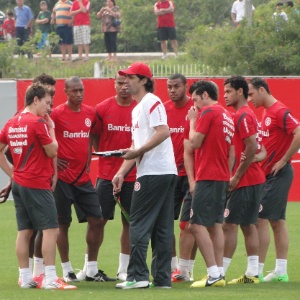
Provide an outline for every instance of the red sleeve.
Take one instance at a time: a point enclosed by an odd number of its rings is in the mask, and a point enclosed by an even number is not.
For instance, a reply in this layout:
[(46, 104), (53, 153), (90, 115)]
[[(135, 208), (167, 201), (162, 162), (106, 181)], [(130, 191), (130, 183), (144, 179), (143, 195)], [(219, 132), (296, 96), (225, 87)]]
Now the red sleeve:
[(102, 132), (103, 122), (100, 109), (98, 108), (96, 108), (96, 113), (94, 119), (92, 123), (91, 130), (90, 129), (91, 134), (98, 135)]
[(202, 133), (202, 134), (206, 135), (210, 128), (213, 116), (213, 111), (209, 108), (202, 110), (198, 119), (197, 118), (196, 127), (196, 132)]
[(276, 117), (278, 126), (284, 130), (287, 134), (291, 134), (294, 130), (296, 128), (300, 125), (298, 120), (292, 116), (289, 109), (287, 108), (281, 108), (277, 113)]
[(237, 127), (241, 138), (244, 139), (250, 136), (258, 134), (257, 133), (257, 123), (255, 119), (250, 115), (246, 113), (242, 114), (241, 114), (237, 121)]
[(47, 145), (53, 142), (53, 141), (50, 135), (48, 127), (46, 123), (43, 119), (40, 119), (36, 124), (35, 131), (36, 129), (36, 134), (38, 137), (38, 138), (42, 145)]

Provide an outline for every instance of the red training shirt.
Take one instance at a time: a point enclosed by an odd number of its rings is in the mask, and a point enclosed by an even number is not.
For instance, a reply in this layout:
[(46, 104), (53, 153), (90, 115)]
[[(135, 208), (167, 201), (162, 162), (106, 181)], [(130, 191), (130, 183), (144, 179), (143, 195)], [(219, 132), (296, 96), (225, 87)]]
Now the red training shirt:
[[(163, 27), (175, 27), (174, 13), (169, 13), (159, 16), (157, 16), (157, 26), (158, 28)], [(158, 9), (167, 8), (171, 7), (170, 6), (170, 0), (169, 2), (168, 0), (164, 2), (158, 1), (155, 5)], [(174, 7), (175, 9), (175, 7), (174, 3), (172, 3)]]

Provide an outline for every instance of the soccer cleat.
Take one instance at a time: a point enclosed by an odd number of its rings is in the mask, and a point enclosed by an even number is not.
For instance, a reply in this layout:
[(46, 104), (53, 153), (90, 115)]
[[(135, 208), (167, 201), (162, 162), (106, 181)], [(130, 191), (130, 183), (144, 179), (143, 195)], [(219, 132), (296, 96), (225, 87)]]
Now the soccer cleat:
[(115, 288), (116, 287), (118, 289), (128, 289), (145, 288), (149, 288), (149, 281), (137, 281), (139, 282), (133, 281), (124, 281), (126, 282), (116, 284)]
[(77, 288), (76, 286), (72, 285), (71, 285), (67, 283), (61, 278), (57, 278), (57, 279), (50, 283), (51, 284), (46, 284), (46, 283), (41, 287), (45, 289), (49, 289), (68, 290), (76, 290)]
[(107, 276), (104, 272), (105, 271), (99, 270), (98, 269), (98, 273), (91, 277), (90, 277), (86, 275), (86, 276), (85, 280), (88, 281), (101, 282), (105, 282), (116, 281), (116, 278), (111, 278)]
[(31, 281), (31, 282), (24, 284), (21, 282), (19, 284), (21, 288), (27, 289), (32, 288), (36, 288), (38, 287), (38, 283), (34, 281)]
[(240, 278), (234, 279), (228, 282), (229, 285), (234, 284), (244, 284), (248, 283), (257, 284), (260, 282), (258, 276), (253, 276), (242, 275), (242, 276), (238, 277)]
[(177, 282), (190, 281), (190, 278), (185, 276), (179, 273), (181, 272), (178, 270), (176, 270), (172, 272), (171, 277), (171, 281), (173, 282)]
[(69, 271), (67, 275), (63, 277), (63, 279), (66, 283), (71, 282), (79, 282), (79, 279), (78, 279), (73, 271), (70, 272)]
[(160, 288), (167, 289), (171, 289), (171, 286), (162, 286), (156, 285), (152, 282), (149, 283), (149, 288)]
[(205, 276), (202, 280), (194, 282), (190, 287), (193, 288), (212, 287), (224, 287), (226, 284), (225, 280), (224, 280), (222, 275), (221, 274), (218, 278), (214, 278), (210, 276)]
[(122, 281), (126, 281), (127, 277), (127, 273), (125, 272), (119, 272), (117, 275), (117, 279)]
[(264, 278), (263, 274), (261, 274), (258, 276), (260, 283), (263, 283), (264, 282)]
[(33, 282), (34, 281), (38, 283), (37, 288), (42, 288), (43, 283), (45, 278), (45, 276), (43, 273), (41, 274), (40, 275), (33, 278)]
[(76, 275), (76, 276), (79, 281), (83, 281), (86, 280), (86, 272), (83, 270), (79, 270), (79, 271)]
[(264, 282), (289, 282), (289, 279), (288, 274), (280, 275), (278, 275), (274, 272), (276, 271), (272, 271), (271, 273), (264, 277)]

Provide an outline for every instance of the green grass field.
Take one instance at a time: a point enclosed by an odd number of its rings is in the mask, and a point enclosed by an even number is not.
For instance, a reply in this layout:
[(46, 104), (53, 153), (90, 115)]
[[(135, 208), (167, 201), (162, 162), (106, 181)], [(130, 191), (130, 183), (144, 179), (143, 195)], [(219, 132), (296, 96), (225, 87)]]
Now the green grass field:
[[(194, 299), (228, 299), (232, 300), (239, 299), (248, 300), (265, 299), (300, 299), (300, 278), (299, 271), (300, 261), (299, 250), (300, 240), (299, 227), (300, 203), (288, 203), (287, 220), (290, 238), (290, 245), (288, 265), (288, 271), (290, 279), (290, 283), (267, 283), (256, 285), (246, 285), (228, 286), (221, 288), (189, 289), (190, 283), (174, 283), (171, 290), (159, 289), (125, 290), (115, 290), (115, 283), (97, 283), (79, 282), (77, 291), (64, 291), (30, 290), (20, 289), (17, 284), (18, 274), (17, 260), (15, 254), (16, 224), (15, 220), (13, 202), (9, 201), (0, 206), (0, 226), (1, 230), (0, 241), (0, 300), (23, 299), (70, 299), (74, 300), (101, 299), (105, 300), (114, 299), (130, 300), (151, 299), (179, 299), (183, 300)], [(115, 220), (108, 223), (106, 227), (105, 238), (98, 257), (98, 266), (110, 276), (115, 276), (118, 267), (119, 243), (119, 234), (121, 226), (119, 213)], [(70, 257), (74, 269), (82, 268), (84, 259), (85, 245), (85, 231), (86, 225), (74, 221), (70, 231)], [(242, 275), (246, 267), (246, 256), (242, 238), (240, 234), (238, 247), (231, 265), (226, 275), (227, 280)], [(199, 280), (206, 273), (204, 263), (200, 254), (198, 252), (194, 272), (195, 279)], [(265, 271), (274, 269), (275, 264), (274, 247), (272, 241), (265, 267)], [(57, 256), (57, 268), (58, 276), (62, 275), (59, 256)], [(175, 226), (178, 235), (178, 222)]]

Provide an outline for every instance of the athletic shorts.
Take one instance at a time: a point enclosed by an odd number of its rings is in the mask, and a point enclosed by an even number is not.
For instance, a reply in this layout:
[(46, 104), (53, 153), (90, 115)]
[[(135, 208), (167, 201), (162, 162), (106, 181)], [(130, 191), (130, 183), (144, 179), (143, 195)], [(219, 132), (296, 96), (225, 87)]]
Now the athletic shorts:
[(175, 27), (159, 27), (157, 31), (158, 37), (158, 38), (160, 41), (169, 40), (176, 40), (176, 31)]
[[(103, 218), (109, 220), (113, 220), (115, 211), (116, 202), (113, 196), (113, 186), (110, 180), (105, 180), (97, 177), (96, 187), (96, 191), (98, 196), (98, 200), (100, 204), (102, 210)], [(119, 195), (121, 205), (122, 205), (128, 214), (130, 213), (130, 209), (133, 189), (134, 189), (134, 182), (124, 182), (121, 191)], [(123, 218), (123, 213), (122, 216)]]
[(192, 196), (190, 192), (189, 191), (184, 199), (184, 201), (182, 207), (180, 219), (180, 222), (189, 222), (190, 218), (190, 214), (192, 201)]
[(72, 222), (72, 214), (71, 205), (75, 202), (77, 217), (79, 222), (85, 222), (84, 218), (86, 217), (103, 218), (99, 203), (97, 194), (91, 182), (79, 186), (75, 186), (58, 179), (56, 187), (54, 192), (54, 196), (56, 204), (58, 216), (58, 220), (59, 224), (68, 224)]
[(266, 178), (266, 182), (263, 191), (262, 199), (261, 204), (259, 211), (259, 218), (266, 219), (274, 221), (281, 220), (279, 219), (285, 220), (286, 208), (288, 199), (288, 195), (293, 179), (294, 175), (294, 171), (292, 165), (288, 163), (274, 176), (270, 174)]
[(184, 200), (187, 196), (189, 193), (189, 185), (187, 176), (177, 176), (177, 180), (175, 189), (174, 198), (174, 220), (178, 220), (180, 213), (181, 207)]
[(212, 226), (216, 223), (223, 223), (224, 209), (225, 208), (226, 192), (228, 188), (228, 182), (222, 181), (204, 180), (202, 181), (197, 181), (196, 183), (191, 207), (190, 222), (192, 224), (202, 225), (207, 227)]
[(59, 26), (58, 28), (57, 26), (56, 32), (60, 39), (59, 40), (59, 44), (73, 45), (73, 28), (69, 26)]
[(91, 39), (90, 26), (88, 25), (82, 25), (80, 26), (75, 26), (73, 27), (74, 39), (74, 44), (77, 45), (87, 45), (91, 43)]
[(230, 197), (228, 200), (224, 213), (225, 223), (231, 223), (239, 225), (245, 225), (256, 224), (258, 215), (259, 208), (261, 201), (262, 196), (262, 192), (264, 184), (255, 185), (251, 186), (241, 187), (231, 192)]
[(12, 187), (12, 191), (16, 213), (17, 225), (19, 231), (24, 230), (44, 230), (54, 228), (58, 228), (57, 215), (56, 207), (54, 198), (52, 192), (49, 190), (36, 189), (24, 187), (20, 185), (13, 181)]

